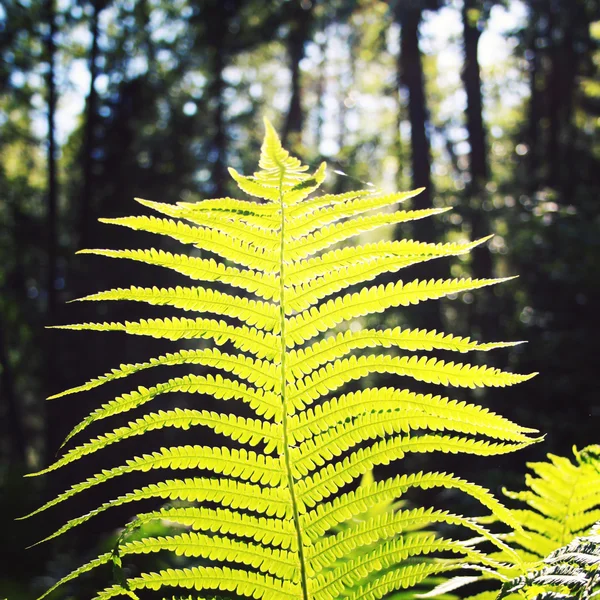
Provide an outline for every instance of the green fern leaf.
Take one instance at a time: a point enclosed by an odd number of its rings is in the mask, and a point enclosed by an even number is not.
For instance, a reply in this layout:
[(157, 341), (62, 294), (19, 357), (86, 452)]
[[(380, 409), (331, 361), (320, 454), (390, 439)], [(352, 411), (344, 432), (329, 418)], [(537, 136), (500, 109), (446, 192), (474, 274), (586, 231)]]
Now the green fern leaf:
[[(93, 293), (79, 300), (141, 302), (163, 308), (167, 315), (138, 321), (61, 324), (58, 329), (122, 333), (200, 345), (125, 364), (51, 398), (87, 391), (160, 367), (194, 367), (202, 370), (109, 396), (69, 432), (65, 444), (94, 424), (136, 410), (135, 418), (75, 444), (37, 475), (47, 474), (77, 462), (101, 458), (106, 448), (160, 429), (210, 431), (224, 440), (216, 445), (175, 445), (123, 458), (120, 465), (96, 469), (32, 513), (43, 512), (113, 480), (152, 471), (157, 481), (104, 501), (88, 513), (72, 518), (45, 539), (53, 539), (113, 508), (158, 499), (166, 505), (140, 514), (125, 528), (112, 553), (102, 555), (62, 579), (63, 583), (110, 561), (117, 565), (157, 551), (181, 557), (177, 566), (130, 577), (99, 592), (98, 600), (122, 596), (139, 599), (146, 590), (192, 590), (198, 598), (219, 594), (269, 600), (332, 600), (338, 597), (373, 600), (465, 563), (497, 579), (505, 561), (523, 562), (523, 556), (475, 519), (428, 507), (408, 508), (397, 502), (415, 488), (452, 488), (477, 499), (482, 511), (522, 532), (520, 514), (507, 509), (485, 489), (447, 473), (423, 472), (358, 484), (374, 467), (402, 459), (408, 453), (461, 453), (482, 456), (508, 453), (538, 441), (535, 430), (519, 426), (487, 409), (438, 395), (377, 386), (372, 379), (382, 373), (428, 384), (461, 388), (509, 386), (531, 378), (478, 364), (450, 362), (419, 353), (438, 351), (466, 352), (506, 347), (519, 342), (479, 342), (440, 331), (357, 327), (359, 318), (500, 283), (506, 279), (395, 280), (382, 286), (376, 278), (424, 261), (465, 254), (489, 238), (468, 242), (437, 244), (415, 239), (361, 244), (360, 234), (446, 212), (444, 208), (392, 211), (393, 206), (417, 195), (421, 190), (388, 194), (375, 189), (339, 194), (315, 194), (327, 176), (324, 163), (312, 173), (284, 148), (268, 121), (257, 172), (248, 176), (229, 170), (239, 189), (253, 199), (221, 198), (171, 204), (139, 199), (139, 203), (160, 215), (106, 219), (102, 222), (161, 236), (216, 255), (217, 259), (146, 249), (94, 249), (81, 252), (156, 266), (192, 281), (163, 288), (134, 286)], [(435, 523), (468, 531), (491, 543), (496, 552), (490, 556), (466, 543), (421, 530)], [(172, 526), (174, 533), (129, 539), (138, 526), (159, 520)], [(207, 411), (192, 405), (201, 394), (228, 402), (228, 407), (245, 404), (254, 414), (241, 416), (218, 402)], [(173, 408), (163, 397), (172, 393), (194, 394), (185, 408)], [(578, 498), (581, 506), (589, 506), (594, 495)], [(356, 381), (361, 391), (343, 389)], [(177, 309), (196, 314), (177, 317)], [(441, 552), (456, 558), (437, 559)]]

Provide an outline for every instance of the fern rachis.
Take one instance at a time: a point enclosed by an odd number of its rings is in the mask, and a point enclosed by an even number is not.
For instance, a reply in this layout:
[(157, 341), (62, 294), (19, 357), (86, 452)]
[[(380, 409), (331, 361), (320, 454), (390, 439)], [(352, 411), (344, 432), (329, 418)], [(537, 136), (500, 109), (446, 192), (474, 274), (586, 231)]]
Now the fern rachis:
[[(268, 123), (258, 171), (252, 178), (230, 171), (241, 190), (259, 200), (218, 199), (172, 205), (139, 201), (166, 217), (109, 218), (106, 222), (173, 238), (216, 255), (223, 261), (153, 250), (89, 250), (84, 252), (160, 266), (191, 278), (194, 287), (119, 288), (86, 296), (86, 301), (133, 301), (202, 313), (198, 318), (175, 316), (121, 323), (89, 323), (61, 326), (66, 329), (121, 332), (170, 340), (204, 340), (207, 347), (178, 350), (143, 362), (127, 364), (54, 397), (85, 391), (158, 366), (201, 365), (205, 372), (175, 377), (113, 397), (72, 429), (65, 443), (77, 438), (92, 423), (144, 407), (144, 415), (66, 451), (62, 457), (38, 474), (56, 470), (122, 441), (158, 429), (207, 427), (241, 447), (192, 445), (162, 448), (86, 478), (37, 510), (36, 514), (113, 478), (158, 468), (184, 472), (124, 494), (65, 524), (48, 538), (62, 534), (112, 507), (152, 498), (192, 502), (192, 506), (171, 506), (139, 515), (136, 524), (163, 518), (193, 531), (135, 541), (126, 539), (133, 526), (127, 526), (115, 550), (76, 570), (65, 581), (105, 563), (159, 550), (210, 561), (210, 565), (150, 572), (103, 590), (96, 598), (136, 597), (136, 590), (172, 587), (202, 591), (227, 590), (255, 598), (325, 600), (339, 597), (376, 598), (457, 565), (456, 559), (437, 564), (426, 559), (430, 553), (448, 552), (491, 569), (498, 561), (457, 541), (426, 533), (404, 534), (429, 523), (442, 522), (468, 528), (508, 553), (511, 549), (472, 519), (433, 509), (393, 510), (384, 516), (368, 512), (375, 506), (398, 499), (412, 488), (455, 488), (473, 496), (497, 518), (514, 523), (512, 516), (487, 490), (447, 473), (418, 473), (348, 488), (376, 466), (403, 458), (407, 452), (458, 452), (483, 455), (511, 452), (535, 441), (534, 432), (486, 410), (443, 396), (378, 386), (343, 394), (346, 384), (380, 372), (454, 388), (513, 385), (531, 377), (461, 362), (447, 362), (412, 352), (491, 350), (507, 343), (480, 343), (436, 331), (399, 329), (357, 329), (348, 325), (364, 316), (498, 283), (499, 279), (376, 282), (377, 277), (416, 263), (465, 253), (484, 240), (463, 244), (432, 244), (409, 240), (336, 247), (380, 226), (436, 215), (443, 210), (376, 212), (419, 193), (381, 194), (373, 191), (309, 197), (325, 179), (324, 164), (312, 174), (282, 148), (273, 128)], [(148, 410), (157, 397), (172, 392), (209, 394), (233, 407), (242, 401), (255, 413), (250, 418), (232, 412), (191, 409)], [(216, 291), (206, 284), (224, 282), (231, 291)], [(208, 472), (203, 477), (185, 477), (190, 468)], [(340, 563), (347, 551), (361, 553)], [(350, 294), (346, 288), (359, 285), (364, 287)]]

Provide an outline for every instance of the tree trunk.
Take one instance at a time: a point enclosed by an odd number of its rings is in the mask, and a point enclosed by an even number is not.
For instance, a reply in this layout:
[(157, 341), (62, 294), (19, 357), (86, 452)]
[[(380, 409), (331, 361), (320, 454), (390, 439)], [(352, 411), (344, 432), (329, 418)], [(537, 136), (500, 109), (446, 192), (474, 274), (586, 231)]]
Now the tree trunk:
[[(478, 59), (478, 44), (480, 33), (476, 23), (471, 22), (469, 12), (476, 7), (476, 0), (464, 0), (462, 13), (464, 50), (464, 63), (462, 78), (467, 98), (467, 108), (466, 112), (468, 137), (470, 146), (469, 163), (471, 179), (466, 188), (465, 201), (467, 208), (465, 213), (471, 224), (471, 236), (474, 240), (486, 236), (489, 232), (489, 223), (483, 208), (487, 181), (489, 177), (488, 152), (485, 127), (483, 120), (483, 105), (481, 87), (480, 69)], [(481, 336), (486, 339), (493, 331), (493, 322), (490, 318), (491, 314), (493, 295), (487, 287), (478, 292), (476, 300), (471, 306), (471, 325), (473, 329), (478, 329)], [(474, 250), (472, 254), (472, 276), (476, 278), (491, 278), (493, 269), (492, 258), (489, 249), (484, 246)]]
[(95, 144), (95, 131), (97, 123), (97, 110), (98, 96), (95, 85), (98, 74), (97, 61), (98, 57), (99, 15), (101, 11), (99, 0), (94, 0), (90, 28), (92, 39), (89, 58), (90, 86), (86, 102), (85, 114), (86, 114), (83, 151), (83, 180), (80, 204), (79, 244), (82, 249), (89, 245), (89, 234), (93, 217), (94, 169), (94, 159), (93, 155)]
[(556, 24), (556, 16), (551, 2), (548, 2), (547, 11), (547, 32), (546, 36), (550, 45), (549, 49), (550, 71), (547, 77), (545, 94), (548, 101), (548, 136), (546, 148), (546, 163), (547, 167), (546, 180), (547, 186), (556, 187), (560, 181), (560, 164), (559, 145), (561, 125), (560, 118), (560, 112), (562, 96), (560, 69), (561, 57), (561, 48), (555, 34), (560, 25)]
[[(419, 46), (419, 27), (421, 19), (421, 9), (416, 8), (406, 9), (400, 8), (398, 16), (401, 29), (400, 60), (400, 81), (409, 91), (408, 110), (411, 127), (411, 153), (412, 183), (413, 187), (425, 187), (424, 191), (413, 199), (413, 209), (432, 209), (433, 188), (430, 171), (431, 158), (430, 145), (427, 129), (428, 113), (426, 103), (421, 52)], [(413, 311), (415, 326), (441, 330), (442, 322), (438, 302), (424, 302)], [(434, 217), (413, 221), (413, 232), (416, 240), (429, 242), (437, 241)], [(412, 270), (419, 279), (442, 278), (444, 271), (438, 261), (431, 261), (427, 264)]]
[(2, 324), (0, 325), (0, 400), (4, 401), (6, 418), (5, 427), (5, 434), (9, 440), (8, 453), (8, 461), (21, 468), (25, 464), (26, 456), (26, 443), (24, 430), (19, 409), (16, 395), (13, 371), (6, 350)]
[(211, 151), (213, 158), (212, 180), (216, 197), (225, 196), (227, 172), (227, 146), (225, 116), (225, 104), (224, 93), (226, 85), (223, 75), (227, 63), (226, 59), (228, 26), (230, 19), (230, 12), (225, 3), (218, 0), (208, 13), (214, 19), (208, 29), (208, 39), (212, 52), (212, 82), (210, 88), (210, 97), (214, 103), (214, 132)]
[(539, 179), (540, 139), (539, 125), (541, 114), (541, 97), (539, 88), (540, 66), (540, 52), (537, 45), (539, 37), (537, 28), (539, 17), (535, 5), (531, 4), (529, 14), (529, 36), (528, 49), (530, 53), (529, 66), (529, 78), (530, 96), (528, 109), (526, 139), (529, 149), (525, 162), (527, 169), (528, 192), (531, 196), (538, 187)]
[(215, 131), (213, 139), (213, 150), (215, 154), (215, 158), (212, 175), (216, 197), (225, 196), (226, 167), (226, 146), (225, 121), (225, 104), (223, 95), (225, 87), (225, 82), (223, 78), (223, 72), (225, 67), (225, 63), (223, 55), (223, 49), (220, 44), (214, 48), (213, 69), (213, 82), (211, 92), (212, 97), (215, 99), (215, 111), (214, 115)]
[(564, 23), (563, 49), (561, 53), (563, 73), (561, 88), (563, 92), (562, 123), (562, 133), (560, 143), (560, 163), (562, 167), (561, 188), (563, 202), (567, 203), (569, 196), (573, 194), (576, 180), (575, 166), (576, 144), (576, 134), (577, 130), (574, 120), (574, 102), (576, 93), (577, 79), (579, 72), (579, 61), (580, 55), (576, 50), (577, 41), (575, 34), (576, 20), (581, 17), (581, 6), (565, 14), (566, 19)]
[(324, 100), (327, 87), (327, 63), (328, 37), (325, 37), (324, 41), (318, 45), (321, 59), (319, 63), (319, 71), (315, 91), (317, 99), (316, 114), (315, 137), (315, 145), (317, 153), (323, 140), (324, 117), (325, 111)]
[(310, 36), (311, 14), (311, 8), (303, 8), (302, 2), (292, 3), (292, 9), (290, 17), (290, 28), (286, 42), (289, 65), (291, 76), (291, 93), (290, 102), (282, 134), (282, 142), (285, 146), (290, 140), (290, 136), (296, 138), (291, 142), (299, 141), (303, 126), (304, 116), (302, 105), (302, 93), (300, 63), (305, 55), (305, 46)]
[[(47, 210), (46, 214), (47, 272), (46, 290), (47, 300), (46, 320), (48, 324), (54, 324), (56, 320), (57, 236), (57, 205), (58, 189), (56, 159), (57, 151), (55, 133), (55, 117), (57, 100), (55, 82), (55, 71), (56, 49), (55, 43), (56, 27), (55, 0), (46, 0), (45, 8), (48, 31), (45, 41), (46, 58), (48, 65), (46, 80), (47, 96), (47, 125), (48, 129), (47, 180)], [(45, 434), (45, 449), (47, 461), (58, 450), (60, 437), (59, 418), (56, 411), (56, 406), (52, 403), (46, 403)], [(45, 359), (47, 388), (53, 391), (56, 378), (56, 366), (55, 351), (51, 332), (47, 330), (46, 339), (46, 354)]]

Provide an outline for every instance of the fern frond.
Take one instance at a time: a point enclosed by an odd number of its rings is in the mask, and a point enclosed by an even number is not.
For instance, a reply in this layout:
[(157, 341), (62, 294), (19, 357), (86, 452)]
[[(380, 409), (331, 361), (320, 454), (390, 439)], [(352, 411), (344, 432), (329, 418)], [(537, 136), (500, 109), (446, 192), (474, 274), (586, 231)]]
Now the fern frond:
[[(442, 432), (470, 434), (474, 436), (479, 433), (475, 424), (447, 418), (419, 413), (408, 414), (404, 411), (397, 411), (393, 412), (381, 411), (382, 412), (361, 414), (351, 421), (343, 422), (300, 444), (292, 451), (297, 471), (304, 474), (315, 468), (329, 462), (362, 442), (385, 437), (391, 435), (421, 430), (438, 431)], [(519, 443), (531, 443), (531, 439), (525, 436), (513, 436), (517, 438), (510, 440)]]
[(414, 556), (422, 556), (436, 552), (449, 552), (461, 554), (470, 559), (490, 565), (496, 566), (498, 563), (479, 552), (465, 547), (462, 543), (437, 537), (433, 534), (420, 534), (406, 539), (400, 538), (377, 545), (374, 549), (348, 561), (325, 576), (317, 576), (316, 583), (315, 597), (320, 600), (333, 600), (346, 588), (354, 586), (359, 583), (371, 573), (383, 571), (395, 564), (401, 563)]
[(451, 514), (449, 511), (420, 508), (380, 514), (363, 521), (352, 527), (317, 541), (308, 554), (309, 562), (316, 572), (332, 567), (343, 557), (350, 554), (355, 548), (367, 547), (385, 540), (393, 538), (406, 531), (417, 530), (436, 522), (445, 523), (460, 526), (473, 531), (480, 535), (503, 551), (515, 554), (508, 546), (487, 530), (470, 519)]
[(355, 264), (335, 270), (330, 270), (329, 273), (302, 285), (293, 287), (288, 293), (289, 297), (289, 312), (294, 311), (300, 312), (315, 304), (321, 299), (347, 288), (358, 283), (369, 281), (384, 273), (393, 273), (405, 267), (446, 256), (453, 256), (455, 252), (449, 251), (447, 253), (411, 255), (400, 258), (396, 257), (384, 257), (368, 262), (361, 261)]
[(434, 472), (426, 473), (420, 472), (415, 474), (405, 475), (359, 487), (355, 490), (340, 495), (332, 501), (320, 504), (303, 515), (302, 522), (309, 538), (314, 542), (326, 532), (379, 504), (400, 497), (413, 487), (428, 489), (439, 487), (459, 490), (477, 499), (481, 504), (485, 506), (500, 520), (517, 528), (519, 524), (509, 510), (502, 505), (489, 491), (482, 487), (459, 478), (453, 475), (442, 472)]
[(365, 190), (357, 190), (345, 192), (337, 194), (325, 194), (307, 199), (301, 203), (288, 207), (285, 214), (289, 222), (294, 222), (301, 219), (304, 220), (315, 211), (328, 207), (340, 205), (346, 201), (373, 195), (374, 191), (370, 188)]
[(260, 225), (249, 223), (247, 219), (241, 219), (227, 215), (213, 214), (209, 218), (205, 216), (201, 218), (176, 205), (162, 203), (136, 198), (137, 202), (160, 213), (171, 217), (184, 219), (196, 224), (213, 229), (220, 232), (243, 240), (263, 251), (272, 251), (278, 247), (279, 234), (270, 227), (269, 223), (255, 217)]
[(296, 443), (312, 438), (349, 419), (354, 419), (367, 414), (384, 411), (401, 411), (407, 414), (419, 414), (458, 422), (477, 427), (479, 433), (499, 440), (526, 441), (526, 434), (537, 433), (537, 430), (521, 427), (502, 417), (491, 412), (486, 408), (432, 395), (419, 394), (405, 390), (397, 390), (393, 388), (368, 388), (368, 389), (350, 393), (326, 401), (298, 414), (292, 415), (289, 422), (290, 430)]
[[(185, 339), (212, 339), (218, 346), (230, 341), (238, 349), (250, 352), (259, 358), (275, 359), (279, 357), (279, 349), (273, 345), (275, 338), (268, 332), (264, 332), (251, 327), (235, 327), (224, 322), (208, 319), (185, 319), (175, 317), (164, 319), (143, 319), (138, 322), (112, 323), (86, 323), (54, 326), (50, 328), (80, 331), (119, 331), (134, 335), (139, 335), (172, 340)], [(162, 364), (181, 364), (179, 363), (169, 363), (174, 354), (156, 359)], [(148, 366), (155, 366), (154, 362)]]
[(401, 565), (379, 577), (375, 578), (360, 586), (348, 596), (348, 600), (378, 600), (384, 597), (389, 593), (397, 590), (410, 588), (425, 580), (429, 576), (442, 573), (456, 567), (446, 562), (442, 563), (426, 563), (422, 563)]
[(535, 374), (523, 375), (504, 372), (496, 368), (449, 362), (423, 356), (397, 357), (385, 355), (353, 356), (330, 363), (295, 384), (290, 383), (291, 392), (288, 399), (290, 406), (300, 410), (322, 396), (334, 391), (350, 381), (364, 377), (372, 373), (388, 373), (410, 377), (420, 381), (438, 384), (472, 388), (489, 386), (494, 387), (503, 387), (517, 384), (532, 378)]
[(292, 262), (288, 268), (288, 284), (296, 286), (301, 284), (305, 284), (314, 279), (326, 275), (332, 271), (339, 270), (362, 263), (366, 263), (387, 258), (395, 258), (400, 261), (405, 258), (427, 256), (459, 255), (464, 253), (486, 241), (490, 237), (468, 243), (454, 243), (438, 244), (419, 242), (411, 240), (385, 241), (335, 249), (318, 256), (299, 261)]
[(369, 314), (380, 313), (389, 308), (409, 305), (487, 286), (496, 284), (511, 278), (474, 280), (469, 278), (464, 279), (420, 281), (416, 280), (405, 284), (401, 281), (394, 283), (366, 288), (359, 292), (329, 300), (318, 307), (309, 309), (289, 319), (289, 325), (286, 331), (286, 343), (289, 348), (301, 344), (322, 332), (329, 330), (343, 322), (352, 320)]
[(370, 329), (357, 331), (349, 330), (316, 342), (306, 348), (300, 348), (289, 352), (289, 368), (294, 378), (299, 378), (310, 373), (324, 364), (343, 357), (353, 351), (358, 349), (382, 347), (387, 348), (396, 347), (403, 350), (411, 351), (426, 350), (424, 351), (439, 350), (465, 352), (476, 350), (486, 351), (497, 348), (508, 347), (520, 344), (522, 342), (505, 342), (481, 344), (469, 339), (435, 331), (403, 329), (397, 327), (393, 329), (379, 330)]
[[(235, 509), (250, 510), (269, 517), (290, 518), (291, 514), (287, 491), (284, 487), (264, 488), (259, 485), (227, 479), (188, 478), (183, 479), (166, 480), (140, 488), (104, 503), (97, 508), (81, 516), (70, 520), (58, 530), (38, 543), (49, 541), (86, 522), (92, 518), (111, 508), (147, 499), (180, 500), (192, 502), (214, 502)], [(56, 503), (52, 501), (21, 518), (28, 518), (41, 512)]]
[(208, 259), (180, 254), (174, 254), (160, 250), (120, 250), (90, 249), (77, 251), (77, 254), (89, 254), (119, 259), (127, 259), (151, 265), (160, 266), (187, 276), (194, 280), (210, 282), (221, 282), (253, 293), (267, 300), (279, 301), (279, 288), (275, 275), (258, 271), (244, 270), (225, 265), (212, 259)]
[[(178, 587), (186, 589), (231, 591), (246, 597), (268, 600), (281, 600), (285, 598), (294, 599), (298, 597), (298, 584), (245, 570), (232, 569), (228, 567), (194, 567), (181, 569), (168, 569), (153, 573), (144, 573), (138, 577), (127, 579), (128, 590), (138, 590), (142, 589), (157, 590), (163, 587)], [(124, 595), (126, 589), (121, 586), (113, 586), (99, 593), (93, 600), (105, 600)]]
[(372, 216), (359, 217), (325, 227), (317, 232), (289, 242), (287, 249), (290, 261), (301, 260), (330, 247), (335, 244), (345, 241), (362, 233), (368, 232), (385, 225), (396, 225), (401, 223), (420, 219), (444, 213), (449, 209), (439, 208), (441, 209), (427, 209), (408, 211), (401, 211), (394, 213), (383, 213)]
[(551, 551), (569, 543), (575, 537), (594, 523), (600, 513), (600, 473), (597, 468), (600, 462), (594, 459), (590, 462), (581, 459), (580, 454), (575, 450), (575, 463), (567, 458), (549, 454), (548, 461), (527, 464), (536, 476), (526, 475), (527, 490), (519, 492), (504, 492), (512, 499), (527, 503), (530, 508), (525, 510), (516, 510), (515, 512), (528, 534), (540, 534), (545, 538), (534, 541), (528, 541), (519, 537), (515, 542), (542, 558)]
[(90, 561), (63, 577), (41, 595), (38, 600), (42, 600), (60, 587), (69, 582), (74, 580), (80, 576), (91, 571), (100, 566), (110, 563), (112, 556), (112, 552), (107, 552)]
[(185, 244), (191, 244), (198, 248), (212, 252), (227, 260), (235, 262), (249, 268), (271, 273), (276, 272), (278, 265), (271, 252), (258, 248), (247, 242), (243, 242), (230, 237), (218, 231), (188, 225), (180, 221), (151, 217), (139, 216), (108, 219), (100, 219), (100, 222), (110, 224), (123, 226), (135, 230), (167, 236)]
[[(225, 596), (272, 600), (374, 600), (464, 563), (489, 578), (507, 579), (514, 565), (521, 569), (530, 556), (522, 546), (518, 551), (483, 525), (492, 517), (514, 528), (511, 544), (529, 530), (518, 513), (506, 509), (489, 491), (445, 472), (411, 473), (377, 482), (369, 475), (374, 467), (402, 459), (408, 453), (460, 453), (482, 456), (512, 452), (537, 441), (535, 429), (522, 427), (479, 406), (432, 394), (378, 387), (370, 378), (382, 373), (457, 388), (513, 385), (531, 378), (482, 365), (450, 362), (414, 352), (491, 350), (515, 344), (482, 342), (428, 329), (360, 328), (361, 318), (499, 283), (506, 279), (452, 279), (400, 281), (381, 286), (378, 277), (417, 263), (466, 253), (488, 239), (438, 244), (406, 239), (353, 244), (359, 234), (443, 213), (447, 208), (393, 211), (392, 206), (418, 194), (421, 190), (390, 194), (375, 189), (319, 196), (316, 192), (327, 176), (324, 162), (313, 172), (285, 150), (272, 126), (266, 121), (258, 171), (249, 176), (230, 169), (234, 182), (252, 199), (221, 198), (171, 204), (139, 199), (138, 203), (160, 215), (101, 219), (107, 223), (171, 238), (203, 253), (198, 257), (152, 249), (94, 249), (81, 252), (157, 266), (187, 277), (193, 284), (117, 288), (90, 294), (78, 300), (143, 302), (158, 307), (167, 314), (139, 321), (74, 323), (58, 329), (125, 333), (175, 342), (185, 340), (188, 347), (121, 366), (50, 398), (87, 391), (159, 367), (180, 367), (189, 373), (109, 395), (69, 433), (63, 445), (95, 423), (136, 410), (135, 416), (74, 445), (37, 475), (51, 473), (85, 458), (101, 458), (105, 449), (155, 431), (193, 429), (203, 444), (187, 445), (183, 442), (122, 458), (117, 466), (99, 467), (30, 514), (38, 514), (101, 485), (151, 473), (155, 483), (141, 483), (65, 523), (42, 541), (64, 534), (114, 507), (134, 510), (134, 502), (153, 501), (155, 505), (125, 526), (114, 549), (65, 576), (63, 583), (111, 561), (120, 581), (95, 596), (100, 600), (121, 596), (138, 599), (148, 590), (187, 589), (202, 597)], [(412, 489), (451, 488), (475, 498), (484, 513), (482, 521), (433, 508), (405, 506), (405, 498)], [(122, 563), (157, 552), (178, 556), (176, 566), (132, 576)], [(495, 549), (491, 556), (479, 550), (474, 541), (461, 542), (424, 531), (433, 524), (470, 531)], [(594, 512), (595, 486), (577, 497), (578, 506), (591, 509), (568, 517), (570, 526), (582, 526)], [(185, 409), (162, 404), (151, 410), (148, 403), (175, 392), (188, 394)], [(542, 473), (552, 484), (534, 484), (534, 492), (544, 496), (554, 486), (563, 501), (563, 487), (550, 471)], [(361, 390), (334, 397), (324, 397), (355, 381)], [(218, 401), (203, 409), (203, 396), (233, 404), (231, 413)], [(201, 440), (204, 432), (224, 437), (219, 442)], [(591, 448), (580, 460), (590, 461), (599, 453)]]
[(177, 409), (150, 413), (128, 424), (70, 450), (61, 458), (48, 467), (28, 476), (40, 475), (53, 471), (85, 456), (96, 452), (108, 446), (134, 436), (142, 435), (149, 431), (170, 427), (186, 430), (193, 426), (202, 425), (210, 427), (216, 432), (226, 435), (235, 440), (252, 445), (265, 444), (265, 453), (270, 453), (275, 449), (281, 440), (280, 429), (279, 425), (256, 419), (248, 419), (234, 415), (230, 415), (207, 411), (199, 411), (192, 409)]
[(293, 524), (289, 521), (273, 518), (261, 517), (221, 508), (213, 509), (201, 507), (169, 507), (150, 512), (137, 515), (135, 522), (142, 524), (158, 520), (190, 527), (195, 530), (201, 530), (216, 533), (231, 534), (238, 537), (248, 537), (259, 543), (282, 547), (283, 549), (296, 551), (296, 539)]
[(208, 213), (240, 215), (251, 215), (260, 216), (266, 219), (271, 219), (274, 228), (278, 227), (281, 221), (279, 213), (280, 209), (279, 203), (273, 202), (260, 203), (255, 201), (242, 200), (227, 198), (210, 199), (193, 202), (177, 202), (176, 205), (197, 214)]
[(233, 563), (240, 563), (250, 566), (259, 571), (284, 579), (297, 579), (297, 554), (281, 549), (266, 548), (262, 545), (236, 541), (229, 538), (215, 535), (209, 536), (193, 532), (170, 536), (151, 537), (126, 543), (119, 547), (119, 557), (138, 554), (148, 554), (165, 550), (170, 551), (179, 556), (202, 558)]
[(133, 286), (128, 289), (119, 288), (93, 294), (77, 299), (77, 301), (128, 301), (143, 302), (153, 305), (161, 306), (166, 305), (189, 311), (206, 312), (233, 317), (242, 320), (251, 326), (277, 333), (280, 325), (277, 319), (277, 310), (275, 304), (260, 301), (250, 300), (212, 290), (199, 287), (186, 288), (182, 287), (170, 288), (145, 288)]
[[(527, 446), (530, 442), (516, 443), (491, 443), (487, 441), (466, 438), (425, 434), (412, 438), (408, 436), (398, 436), (386, 438), (366, 448), (361, 448), (340, 461), (317, 470), (311, 475), (300, 480), (297, 487), (299, 496), (307, 506), (312, 506), (335, 493), (341, 488), (377, 465), (388, 464), (405, 456), (407, 452), (426, 453), (443, 450), (450, 453), (462, 453), (489, 456), (513, 452)], [(296, 476), (302, 477), (305, 473), (295, 464)]]
[(124, 465), (101, 472), (80, 483), (74, 485), (38, 509), (33, 514), (43, 511), (64, 501), (81, 492), (119, 476), (135, 472), (145, 472), (155, 469), (170, 469), (174, 470), (191, 469), (204, 469), (219, 474), (274, 487), (281, 483), (281, 474), (280, 461), (267, 456), (259, 455), (252, 451), (229, 449), (225, 447), (181, 446), (169, 448), (162, 448), (158, 451), (136, 457), (127, 461)]
[(422, 192), (425, 188), (420, 188), (412, 191), (384, 195), (380, 194), (357, 198), (353, 197), (342, 203), (339, 202), (332, 206), (313, 211), (305, 216), (296, 216), (289, 221), (288, 233), (292, 239), (297, 239), (325, 226), (349, 217), (353, 217), (368, 211), (383, 208), (406, 201)]
[[(188, 375), (187, 376), (175, 378), (148, 388), (141, 386), (136, 390), (119, 396), (96, 409), (71, 430), (63, 445), (94, 422), (99, 420), (135, 409), (165, 393), (180, 392), (207, 394), (221, 400), (240, 400), (246, 403), (260, 416), (270, 419), (279, 419), (282, 409), (277, 400), (276, 394), (247, 386), (243, 383), (218, 376), (208, 375), (204, 376)], [(129, 374), (125, 368), (122, 376)], [(80, 391), (74, 388), (71, 392)], [(86, 389), (87, 384), (81, 389)]]
[[(504, 538), (515, 551), (520, 560), (516, 561), (514, 557), (503, 552), (499, 556), (508, 563), (505, 572), (509, 580), (503, 587), (498, 597), (500, 598), (527, 588), (539, 594), (548, 595), (567, 593), (570, 598), (579, 598), (577, 589), (578, 581), (588, 583), (592, 580), (584, 570), (573, 575), (570, 570), (573, 565), (587, 564), (588, 557), (578, 555), (580, 541), (600, 515), (600, 461), (591, 447), (580, 452), (574, 449), (575, 461), (549, 453), (547, 461), (528, 464), (534, 474), (525, 476), (526, 489), (519, 492), (504, 492), (509, 498), (527, 504), (528, 508), (511, 509), (512, 515), (521, 527)], [(566, 565), (567, 570), (562, 572), (544, 564)], [(595, 556), (600, 558), (600, 538)]]

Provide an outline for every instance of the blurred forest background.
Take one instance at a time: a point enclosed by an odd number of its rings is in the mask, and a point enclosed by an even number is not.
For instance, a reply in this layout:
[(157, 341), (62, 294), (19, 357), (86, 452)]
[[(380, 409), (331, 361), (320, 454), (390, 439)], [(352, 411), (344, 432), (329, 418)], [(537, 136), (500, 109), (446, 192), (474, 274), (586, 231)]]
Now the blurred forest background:
[[(597, 392), (600, 288), (600, 4), (598, 0), (0, 0), (0, 515), (0, 598), (27, 600), (84, 560), (95, 544), (110, 544), (99, 535), (122, 522), (113, 514), (56, 542), (25, 551), (24, 547), (51, 533), (64, 518), (61, 507), (41, 519), (15, 523), (13, 519), (99, 468), (89, 462), (48, 478), (22, 480), (22, 474), (51, 462), (68, 430), (106, 396), (106, 391), (46, 402), (45, 397), (126, 362), (138, 362), (161, 343), (113, 334), (69, 333), (44, 329), (44, 325), (156, 315), (119, 305), (65, 305), (72, 298), (118, 285), (174, 284), (161, 273), (74, 254), (83, 247), (127, 248), (157, 244), (157, 240), (97, 223), (97, 218), (140, 213), (133, 196), (168, 202), (236, 194), (225, 169), (228, 164), (248, 174), (256, 168), (264, 115), (272, 119), (287, 145), (312, 165), (327, 159), (331, 170), (327, 185), (336, 192), (363, 187), (369, 182), (389, 191), (424, 186), (428, 189), (414, 201), (418, 207), (453, 206), (453, 211), (392, 233), (433, 242), (496, 235), (468, 258), (428, 264), (418, 276), (521, 276), (505, 284), (436, 304), (435, 310), (390, 313), (387, 323), (434, 328), (483, 340), (526, 340), (530, 343), (482, 357), (486, 362), (521, 372), (539, 371), (541, 376), (517, 388), (468, 396), (525, 425), (540, 428), (547, 440), (524, 453), (482, 462), (450, 458), (444, 467), (499, 491), (502, 484), (519, 486), (525, 461), (599, 442), (600, 402)], [(84, 512), (82, 500), (66, 509), (70, 517)], [(95, 493), (112, 498), (120, 489), (117, 484)], [(70, 598), (90, 597), (73, 585)]]

